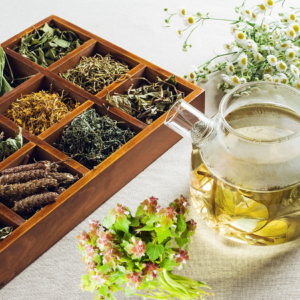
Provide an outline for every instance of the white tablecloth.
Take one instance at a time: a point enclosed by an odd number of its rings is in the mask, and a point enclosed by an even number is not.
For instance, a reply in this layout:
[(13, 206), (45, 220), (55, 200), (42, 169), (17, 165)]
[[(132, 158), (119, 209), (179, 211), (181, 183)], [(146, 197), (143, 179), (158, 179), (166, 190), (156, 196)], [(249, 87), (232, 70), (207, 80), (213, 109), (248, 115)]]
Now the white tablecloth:
[[(200, 65), (217, 53), (223, 53), (223, 43), (232, 40), (228, 24), (210, 21), (196, 31), (191, 40), (193, 47), (186, 53), (181, 50), (183, 39), (178, 38), (175, 31), (172, 33), (162, 27), (165, 16), (163, 9), (168, 6), (174, 12), (182, 3), (191, 11), (210, 12), (211, 16), (235, 18), (234, 7), (243, 2), (238, 0), (190, 0), (186, 1), (172, 0), (126, 0), (85, 0), (54, 0), (50, 1), (40, 0), (0, 0), (0, 41), (2, 42), (51, 14), (56, 14), (178, 75), (183, 75), (191, 64)], [(242, 245), (226, 240), (207, 227), (197, 214), (191, 209), (191, 215), (198, 223), (197, 231), (192, 240), (190, 255), (190, 260), (182, 271), (183, 275), (208, 282), (215, 294), (214, 300), (300, 299), (300, 256), (299, 241), (272, 247), (259, 247)], [(1, 290), (0, 300), (35, 299), (42, 300), (81, 299), (93, 299), (93, 295), (79, 290), (78, 285), (84, 270), (78, 254), (75, 236), (88, 227), (88, 220), (85, 220)], [(139, 202), (152, 195), (160, 198), (161, 203), (165, 205), (180, 195), (189, 195), (189, 163), (191, 146), (184, 139), (173, 147), (122, 189), (91, 215), (88, 219), (102, 220), (111, 208), (124, 201), (134, 212)], [(216, 89), (217, 77), (204, 86), (206, 90), (206, 113), (211, 116), (216, 113), (221, 96)], [(299, 6), (299, 0), (286, 0), (287, 6)], [(117, 294), (118, 299), (125, 299), (124, 294)], [(258, 4), (257, 0), (251, 0), (250, 5)]]

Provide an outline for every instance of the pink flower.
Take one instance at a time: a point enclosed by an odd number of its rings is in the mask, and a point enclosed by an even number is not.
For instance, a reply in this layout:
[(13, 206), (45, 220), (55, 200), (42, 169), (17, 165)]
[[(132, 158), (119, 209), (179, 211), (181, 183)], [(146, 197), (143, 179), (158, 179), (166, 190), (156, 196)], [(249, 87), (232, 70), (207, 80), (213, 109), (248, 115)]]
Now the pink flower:
[(108, 248), (100, 255), (104, 255), (103, 263), (107, 262), (110, 267), (113, 265), (113, 261), (120, 260), (120, 259), (123, 255), (118, 249), (110, 247), (111, 248)]
[(90, 241), (90, 238), (88, 234), (84, 231), (83, 231), (81, 235), (79, 235), (76, 237), (79, 241), (80, 245), (84, 246), (85, 245)]
[(99, 232), (99, 237), (97, 241), (97, 244), (101, 251), (103, 251), (105, 247), (110, 246), (112, 245), (112, 241), (114, 238), (114, 237), (111, 231), (108, 232), (102, 231)]
[(173, 251), (176, 253), (177, 253), (175, 257), (176, 257), (176, 263), (186, 263), (187, 260), (189, 260), (188, 252), (185, 248), (185, 250), (177, 249)]
[(158, 198), (152, 197), (150, 197), (149, 200), (147, 199), (143, 201), (140, 205), (140, 207), (143, 207), (143, 210), (145, 214), (151, 215), (156, 213), (158, 208), (157, 203)]
[(107, 283), (109, 278), (101, 272), (97, 271), (99, 272), (95, 273), (97, 274), (91, 277), (95, 280), (96, 280), (100, 287), (105, 283)]
[(93, 261), (89, 261), (85, 263), (85, 269), (87, 273), (91, 273), (90, 272), (95, 270), (97, 266), (97, 264)]
[(95, 250), (93, 246), (92, 245), (88, 245), (84, 247), (84, 251), (86, 252), (86, 256), (93, 258), (95, 254)]
[(142, 283), (143, 279), (141, 275), (141, 273), (134, 272), (132, 273), (126, 274), (126, 279), (127, 277), (128, 282), (127, 284), (132, 287), (135, 288), (136, 288)]
[(161, 269), (160, 270), (159, 265), (151, 262), (148, 263), (144, 264), (143, 264), (145, 268), (142, 271), (143, 275), (150, 278), (151, 282), (152, 281), (158, 277), (159, 277), (158, 273)]
[(132, 237), (130, 240), (131, 243), (126, 246), (125, 249), (129, 254), (133, 254), (134, 256), (134, 258), (139, 258), (145, 255), (146, 249), (146, 245), (141, 239)]
[(188, 231), (193, 232), (195, 231), (197, 223), (192, 219), (190, 220), (186, 223), (187, 225), (187, 227)]
[(129, 215), (130, 211), (129, 213), (128, 208), (120, 204), (117, 204), (117, 207), (113, 209), (112, 209), (111, 213), (115, 215), (117, 220), (123, 219), (127, 215)]
[(173, 203), (175, 204), (174, 206), (177, 212), (181, 214), (185, 214), (188, 210), (189, 203), (188, 203), (186, 198), (181, 195), (180, 199), (175, 199)]
[(89, 228), (92, 229), (97, 229), (99, 227), (100, 223), (99, 221), (89, 220)]

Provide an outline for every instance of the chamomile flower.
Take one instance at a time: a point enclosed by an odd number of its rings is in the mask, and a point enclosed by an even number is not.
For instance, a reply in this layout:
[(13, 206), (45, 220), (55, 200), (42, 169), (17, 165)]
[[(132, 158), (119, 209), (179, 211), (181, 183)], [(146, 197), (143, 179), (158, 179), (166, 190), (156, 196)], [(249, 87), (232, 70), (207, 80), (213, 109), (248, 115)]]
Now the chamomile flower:
[(195, 82), (196, 74), (195, 76), (195, 71), (194, 69), (190, 69), (188, 74), (187, 75), (187, 80), (193, 83)]
[(274, 19), (274, 22), (275, 26), (281, 28), (282, 27), (282, 23), (280, 19), (281, 18), (276, 17), (272, 18)]
[(291, 72), (296, 79), (298, 79), (300, 74), (299, 68), (292, 64), (291, 63), (290, 70)]
[(261, 50), (264, 51), (270, 51), (274, 50), (274, 47), (265, 45), (261, 45)]
[(186, 14), (186, 8), (183, 6), (181, 6), (178, 10), (178, 12), (179, 16), (183, 17), (186, 16), (187, 12)]
[(290, 61), (292, 61), (295, 57), (295, 53), (294, 49), (290, 48), (286, 50), (285, 55), (286, 53), (286, 58)]
[(236, 76), (231, 76), (230, 79), (230, 84), (234, 86), (236, 86), (240, 84), (241, 82), (241, 80), (238, 76), (234, 75)]
[(271, 66), (269, 66), (265, 68), (265, 73), (268, 74), (272, 75), (274, 71), (273, 67)]
[(273, 8), (274, 6), (274, 1), (272, 0), (266, 0), (265, 2), (265, 6), (269, 8)]
[(224, 82), (225, 82), (229, 83), (230, 81), (230, 77), (229, 76), (225, 74), (221, 74), (221, 76)]
[(185, 26), (189, 26), (193, 25), (195, 21), (193, 17), (191, 16), (187, 16), (185, 17), (184, 18), (184, 24)]
[(247, 81), (245, 78), (240, 78), (240, 84), (245, 84)]
[(178, 35), (181, 39), (183, 37), (182, 30), (180, 29), (176, 29)]
[(237, 31), (235, 34), (235, 38), (237, 42), (242, 43), (246, 40), (246, 38), (245, 34), (241, 31)]
[(255, 61), (258, 62), (262, 61), (263, 59), (263, 55), (259, 53), (255, 53), (254, 56)]
[(296, 34), (297, 35), (299, 35), (300, 33), (300, 27), (298, 23), (294, 23), (290, 25), (290, 28), (292, 28)]
[(257, 45), (254, 40), (249, 39), (251, 40), (246, 40), (243, 45), (246, 50), (253, 51), (257, 51)]
[(267, 9), (266, 6), (267, 5), (261, 4), (259, 6), (258, 4), (259, 12), (265, 13)]
[(278, 83), (280, 83), (280, 77), (278, 75), (274, 75), (273, 78), (273, 82)]
[(238, 65), (243, 69), (245, 69), (247, 67), (248, 61), (248, 57), (245, 53), (241, 53), (239, 57), (238, 58)]
[(230, 33), (234, 35), (238, 30), (238, 29), (236, 25), (232, 25), (230, 28)]
[(296, 33), (292, 27), (289, 27), (287, 30), (287, 37), (292, 40), (294, 40), (296, 36)]
[(296, 52), (295, 53), (299, 52), (300, 48), (297, 46), (292, 45), (292, 49)]
[(277, 70), (280, 72), (285, 72), (287, 69), (287, 65), (281, 60), (280, 62), (279, 60), (276, 66)]
[(280, 31), (278, 28), (274, 30), (272, 34), (273, 39), (276, 40), (280, 39), (281, 35)]
[(293, 13), (289, 13), (291, 14), (287, 14), (286, 17), (289, 23), (294, 23), (297, 19), (295, 14)]
[(233, 44), (227, 44), (227, 43), (223, 45), (223, 48), (228, 52), (232, 52), (234, 47)]
[(286, 75), (283, 73), (277, 73), (277, 77), (278, 75), (280, 79), (280, 83), (286, 84), (287, 82), (288, 84), (288, 79)]
[(269, 28), (268, 24), (264, 22), (262, 25), (261, 25), (264, 31), (268, 31), (269, 29)]
[(273, 55), (268, 55), (267, 58), (268, 63), (272, 66), (276, 66), (277, 62), (277, 58)]
[(300, 79), (298, 79), (294, 81), (293, 86), (297, 88), (298, 89), (300, 89)]
[(279, 44), (277, 44), (277, 48), (282, 51), (283, 50), (288, 50), (286, 49), (290, 48), (290, 44), (291, 42), (290, 41), (286, 41), (286, 42)]
[(246, 8), (243, 10), (243, 12), (244, 16), (248, 18), (251, 18), (252, 14), (252, 11), (250, 9)]
[(271, 75), (269, 74), (265, 74), (264, 77), (265, 82), (266, 81), (273, 82), (273, 79)]
[(231, 75), (234, 73), (235, 69), (233, 64), (229, 62), (227, 62), (226, 65), (226, 72)]
[(251, 19), (249, 20), (253, 21), (256, 21), (257, 19), (257, 14), (253, 12), (251, 14)]
[(283, 29), (282, 28), (281, 33), (284, 38), (288, 38), (288, 33), (287, 29)]

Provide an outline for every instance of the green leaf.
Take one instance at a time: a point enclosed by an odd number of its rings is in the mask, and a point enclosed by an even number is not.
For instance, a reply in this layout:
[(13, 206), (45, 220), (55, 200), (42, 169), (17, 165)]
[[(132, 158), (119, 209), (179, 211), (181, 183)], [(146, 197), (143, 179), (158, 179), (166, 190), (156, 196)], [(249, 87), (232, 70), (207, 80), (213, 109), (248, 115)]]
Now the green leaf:
[(102, 223), (102, 227), (103, 226), (107, 228), (110, 228), (115, 222), (116, 217), (115, 216), (113, 213), (109, 213), (109, 214), (104, 220)]
[(126, 287), (124, 291), (125, 296), (129, 297), (133, 295), (135, 291), (135, 289), (131, 288), (133, 287), (127, 286)]
[(54, 29), (50, 27), (46, 22), (45, 25), (40, 29), (43, 31), (46, 33), (46, 32), (51, 34), (52, 36), (54, 33)]
[(166, 258), (160, 263), (160, 267), (167, 270), (172, 270), (176, 265), (176, 261), (170, 259), (170, 258)]
[(154, 227), (150, 225), (146, 225), (142, 228), (138, 229), (138, 231), (151, 231), (155, 230), (156, 227)]
[(120, 272), (125, 273), (126, 272), (126, 268), (123, 266), (118, 265), (117, 268)]
[(175, 240), (179, 247), (183, 247), (184, 245), (188, 243), (188, 238), (175, 238)]
[(68, 48), (70, 45), (70, 43), (64, 40), (57, 38), (55, 38), (52, 42), (56, 43), (57, 45), (63, 48)]
[(143, 215), (144, 213), (144, 206), (140, 205), (137, 209), (137, 211), (135, 215), (136, 217), (139, 216)]
[(103, 284), (99, 289), (98, 291), (101, 295), (105, 297), (107, 295), (108, 291), (108, 286), (105, 284)]
[(182, 215), (179, 215), (178, 219), (177, 217), (177, 226), (176, 230), (180, 232), (186, 231), (185, 230), (187, 226), (186, 225), (185, 219)]
[(120, 230), (126, 233), (130, 232), (129, 231), (129, 220), (125, 217), (126, 218), (122, 218), (117, 221), (116, 221), (114, 225), (117, 230)]
[(130, 221), (130, 226), (134, 227), (138, 227), (140, 223), (140, 219), (136, 217), (134, 219), (133, 217)]
[(171, 233), (170, 230), (162, 227), (156, 227), (155, 229), (156, 235), (157, 233), (158, 242), (161, 243), (168, 237), (172, 234)]
[(147, 244), (146, 248), (146, 252), (149, 257), (151, 261), (155, 261), (164, 251), (164, 249), (163, 245), (157, 245), (150, 242), (150, 243)]
[(109, 272), (110, 268), (108, 264), (106, 263), (104, 264), (100, 267), (100, 270), (105, 274)]

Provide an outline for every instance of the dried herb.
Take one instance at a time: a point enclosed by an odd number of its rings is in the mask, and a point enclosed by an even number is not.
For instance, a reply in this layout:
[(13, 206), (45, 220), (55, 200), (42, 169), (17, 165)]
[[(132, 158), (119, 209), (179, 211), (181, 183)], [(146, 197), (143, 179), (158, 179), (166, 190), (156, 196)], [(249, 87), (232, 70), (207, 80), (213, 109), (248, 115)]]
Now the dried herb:
[(26, 33), (24, 37), (22, 37), (20, 45), (14, 45), (13, 50), (17, 52), (23, 56), (40, 65), (45, 68), (49, 66), (55, 62), (83, 44), (83, 40), (82, 42), (75, 33), (71, 31), (62, 31), (56, 27), (52, 24), (48, 25), (47, 23), (39, 30), (35, 30), (35, 32), (29, 35)]
[(0, 228), (0, 241), (5, 239), (13, 230), (13, 228), (11, 227), (3, 227), (5, 228)]
[(12, 90), (12, 88), (8, 82), (7, 81), (4, 75), (5, 63), (6, 59), (6, 55), (1, 46), (0, 48), (0, 97), (2, 96), (8, 92)]
[(39, 208), (48, 204), (52, 202), (55, 202), (59, 195), (58, 193), (52, 192), (47, 192), (49, 193), (45, 193), (31, 196), (24, 199), (18, 202), (17, 201), (12, 209), (12, 210), (18, 213), (31, 212), (35, 208)]
[(144, 78), (137, 78), (147, 81), (148, 85), (144, 84), (140, 87), (135, 89), (131, 88), (127, 91), (127, 95), (115, 94), (111, 96), (108, 92), (106, 100), (112, 105), (148, 124), (150, 124), (164, 113), (169, 110), (172, 104), (183, 97), (183, 93), (176, 89), (177, 82), (174, 74), (167, 79), (163, 80), (157, 76), (157, 82), (153, 83)]
[(4, 134), (3, 131), (0, 135), (0, 162), (2, 161), (15, 152), (20, 149), (23, 145), (22, 129), (19, 126), (19, 133), (16, 133), (16, 135), (15, 139), (11, 138), (4, 140)]
[(94, 108), (83, 113), (74, 119), (70, 126), (68, 126), (63, 130), (61, 138), (58, 142), (52, 145), (56, 148), (85, 166), (90, 169), (96, 166), (121, 147), (137, 134), (129, 128), (125, 129), (120, 128), (117, 126), (117, 122), (111, 119), (107, 116), (101, 116), (95, 112)]
[(126, 79), (126, 74), (129, 70), (128, 65), (124, 62), (119, 61), (109, 54), (104, 57), (97, 53), (94, 57), (82, 57), (79, 63), (73, 69), (69, 69), (66, 73), (60, 73), (59, 75), (65, 79), (82, 88), (90, 93), (94, 95), (101, 91), (116, 80), (121, 81)]
[(11, 104), (6, 114), (7, 117), (25, 129), (34, 134), (39, 135), (54, 124), (58, 122), (70, 112), (77, 108), (80, 104), (79, 102), (72, 100), (64, 91), (60, 94), (51, 92), (42, 91), (24, 96)]

